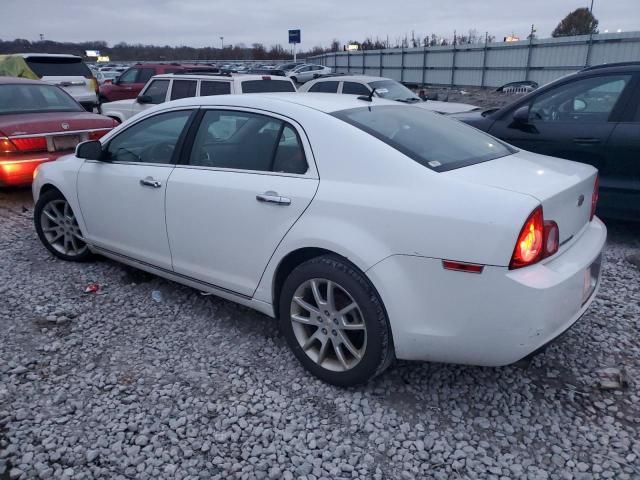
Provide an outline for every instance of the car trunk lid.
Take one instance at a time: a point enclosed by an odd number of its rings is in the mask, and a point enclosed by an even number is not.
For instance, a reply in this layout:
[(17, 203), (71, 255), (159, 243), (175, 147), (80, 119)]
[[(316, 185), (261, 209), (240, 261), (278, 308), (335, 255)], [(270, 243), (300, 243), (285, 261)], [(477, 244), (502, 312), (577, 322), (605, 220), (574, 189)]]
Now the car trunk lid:
[(447, 172), (442, 174), (470, 182), (525, 194), (537, 199), (542, 204), (545, 220), (553, 220), (558, 224), (561, 244), (568, 241), (578, 233), (590, 220), (592, 196), (597, 170), (591, 166), (579, 163), (536, 154), (524, 151), (520, 151), (512, 155)]

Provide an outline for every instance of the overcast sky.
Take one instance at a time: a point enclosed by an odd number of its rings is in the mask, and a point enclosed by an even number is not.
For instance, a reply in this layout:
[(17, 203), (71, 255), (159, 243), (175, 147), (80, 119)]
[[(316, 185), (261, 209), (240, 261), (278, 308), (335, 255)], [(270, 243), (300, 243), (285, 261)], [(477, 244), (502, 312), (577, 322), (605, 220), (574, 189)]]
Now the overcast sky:
[[(302, 49), (308, 49), (316, 45), (329, 46), (333, 37), (345, 43), (349, 40), (362, 40), (367, 37), (394, 40), (414, 31), (422, 37), (428, 34), (451, 37), (455, 28), (461, 34), (473, 28), (483, 35), (485, 31), (500, 38), (513, 32), (524, 38), (534, 23), (540, 37), (548, 37), (561, 18), (574, 9), (588, 5), (590, 0), (295, 0), (0, 0), (1, 12), (0, 39), (24, 38), (35, 41), (41, 32), (46, 39), (62, 41), (104, 40), (111, 44), (119, 42), (200, 46), (220, 46), (220, 35), (226, 44), (261, 42), (268, 46), (278, 43), (287, 44), (287, 29), (299, 27), (302, 31)], [(600, 21), (600, 31), (640, 30), (640, 0), (595, 0), (594, 14)]]

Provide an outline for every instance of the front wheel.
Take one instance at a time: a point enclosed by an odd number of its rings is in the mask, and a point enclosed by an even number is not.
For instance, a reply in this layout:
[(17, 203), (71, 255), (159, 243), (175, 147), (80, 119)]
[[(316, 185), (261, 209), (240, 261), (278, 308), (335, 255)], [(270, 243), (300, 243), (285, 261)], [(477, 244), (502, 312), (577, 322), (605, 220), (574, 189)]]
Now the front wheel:
[(51, 190), (40, 195), (34, 210), (34, 217), (35, 227), (39, 238), (45, 247), (56, 257), (69, 261), (84, 261), (90, 259), (92, 254), (84, 240), (74, 213), (66, 198), (59, 191)]
[(378, 294), (363, 274), (354, 266), (340, 257), (327, 255), (312, 259), (298, 266), (284, 282), (280, 299), (280, 326), (293, 352), (306, 369), (322, 380), (338, 386), (350, 386), (364, 383), (385, 370), (394, 358), (391, 334), (386, 314)]

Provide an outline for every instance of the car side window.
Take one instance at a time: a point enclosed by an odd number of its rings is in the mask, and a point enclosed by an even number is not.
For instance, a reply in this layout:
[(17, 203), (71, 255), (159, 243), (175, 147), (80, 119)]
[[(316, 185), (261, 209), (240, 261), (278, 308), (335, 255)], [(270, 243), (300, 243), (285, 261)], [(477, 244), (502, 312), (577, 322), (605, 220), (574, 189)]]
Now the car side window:
[(152, 98), (151, 104), (159, 104), (165, 102), (166, 98), (166, 94), (169, 86), (169, 80), (153, 80), (149, 85), (143, 94), (149, 96)]
[(167, 164), (171, 163), (175, 147), (191, 113), (190, 109), (170, 112), (162, 113), (143, 120), (128, 128), (113, 138), (106, 147), (106, 159), (112, 162)]
[(308, 169), (300, 139), (294, 128), (282, 121), (268, 116), (246, 112), (234, 111), (210, 110), (205, 113), (195, 138), (189, 161), (189, 165), (217, 168), (224, 168), (254, 171), (271, 171), (293, 173), (304, 173)]
[(631, 79), (631, 75), (606, 75), (583, 79), (559, 86), (538, 96), (531, 105), (529, 116), (531, 122), (536, 123), (573, 122), (606, 123), (620, 96)]
[(370, 95), (370, 90), (366, 86), (359, 83), (353, 82), (343, 82), (343, 86), (342, 91), (343, 94), (362, 95)]
[(230, 86), (230, 82), (206, 81), (202, 81), (200, 89), (200, 96), (206, 96), (228, 94), (231, 92)]
[(131, 68), (123, 73), (119, 78), (119, 83), (122, 84), (126, 84), (135, 83), (138, 75), (139, 69), (135, 68)]
[(145, 83), (149, 81), (155, 74), (155, 70), (151, 68), (141, 68), (136, 83)]
[(337, 93), (339, 82), (335, 81), (325, 81), (323, 82), (319, 82), (313, 85), (309, 90), (309, 92), (330, 93)]
[(173, 83), (170, 100), (172, 100), (191, 97), (195, 97), (196, 93), (197, 81), (193, 80), (174, 80)]

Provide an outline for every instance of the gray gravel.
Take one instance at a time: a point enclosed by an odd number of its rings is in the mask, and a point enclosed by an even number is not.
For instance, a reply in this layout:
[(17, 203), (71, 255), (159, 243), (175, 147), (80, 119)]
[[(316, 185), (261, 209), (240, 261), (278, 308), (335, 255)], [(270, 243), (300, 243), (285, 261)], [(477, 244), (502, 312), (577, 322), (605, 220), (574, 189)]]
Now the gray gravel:
[[(279, 335), (274, 320), (214, 297), (203, 297), (196, 291), (104, 260), (82, 265), (54, 260), (38, 242), (32, 226), (29, 191), (0, 191), (0, 479), (342, 479), (459, 479), (625, 479), (640, 478), (640, 342), (637, 335), (640, 316), (640, 269), (626, 258), (639, 252), (640, 226), (611, 225), (601, 294), (587, 314), (577, 325), (526, 368), (488, 368), (400, 362), (366, 387), (345, 390), (325, 385), (303, 371)], [(610, 366), (629, 386), (601, 390), (599, 372)], [(102, 296), (83, 294), (83, 287), (94, 280), (104, 285)], [(152, 300), (152, 291), (161, 291), (161, 302)]]

